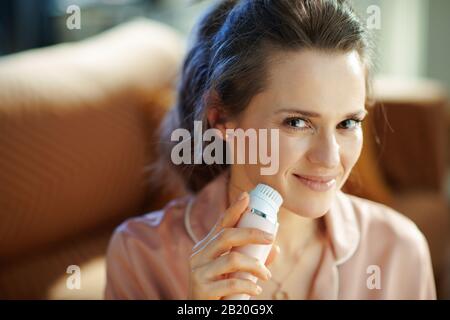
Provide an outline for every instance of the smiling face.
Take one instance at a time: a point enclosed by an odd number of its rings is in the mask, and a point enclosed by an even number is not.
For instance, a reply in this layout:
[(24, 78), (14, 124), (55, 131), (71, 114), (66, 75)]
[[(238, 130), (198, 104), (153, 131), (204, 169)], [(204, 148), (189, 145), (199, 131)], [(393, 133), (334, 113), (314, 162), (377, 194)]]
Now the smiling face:
[(277, 53), (268, 67), (269, 78), (265, 90), (253, 97), (249, 105), (229, 127), (247, 129), (279, 129), (279, 168), (275, 175), (261, 175), (260, 168), (268, 165), (234, 164), (230, 167), (233, 184), (239, 185), (246, 189), (251, 189), (259, 183), (266, 183), (279, 191), (284, 199), (283, 208), (305, 217), (319, 217), (327, 212), (336, 193), (346, 181), (361, 152), (363, 140), (361, 122), (366, 114), (365, 105), (365, 71), (357, 52), (325, 52), (317, 50), (301, 50), (303, 51)]

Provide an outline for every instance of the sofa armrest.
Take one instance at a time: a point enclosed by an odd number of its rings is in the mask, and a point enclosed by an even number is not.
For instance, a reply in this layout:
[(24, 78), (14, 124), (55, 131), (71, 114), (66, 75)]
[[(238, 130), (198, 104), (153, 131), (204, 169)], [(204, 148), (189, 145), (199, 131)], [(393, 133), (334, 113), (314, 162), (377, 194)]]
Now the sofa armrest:
[(374, 126), (379, 142), (377, 146), (380, 163), (387, 182), (396, 192), (423, 191), (443, 193), (446, 173), (446, 155), (447, 107), (448, 101), (444, 90), (433, 82), (423, 80), (411, 82), (395, 80), (388, 81), (384, 79), (382, 83), (378, 82), (377, 103), (373, 111)]

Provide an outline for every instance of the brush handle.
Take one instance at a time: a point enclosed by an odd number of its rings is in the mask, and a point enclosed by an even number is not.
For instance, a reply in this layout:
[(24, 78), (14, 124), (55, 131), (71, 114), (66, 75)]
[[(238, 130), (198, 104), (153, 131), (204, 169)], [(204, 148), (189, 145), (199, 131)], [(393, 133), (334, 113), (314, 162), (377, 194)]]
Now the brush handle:
[[(237, 227), (256, 228), (260, 229), (266, 232), (273, 234), (275, 236), (278, 229), (279, 224), (278, 222), (275, 224), (264, 218), (258, 215), (251, 212), (246, 212), (241, 218), (237, 226)], [(236, 251), (258, 259), (264, 265), (272, 248), (272, 244), (267, 245), (259, 244), (251, 244), (243, 246), (234, 248), (230, 251)], [(258, 278), (251, 274), (247, 272), (235, 272), (230, 274), (230, 277), (234, 278), (247, 279), (252, 281), (255, 283), (257, 282)], [(250, 296), (246, 294), (238, 294), (229, 296), (222, 298), (225, 300), (249, 300)]]

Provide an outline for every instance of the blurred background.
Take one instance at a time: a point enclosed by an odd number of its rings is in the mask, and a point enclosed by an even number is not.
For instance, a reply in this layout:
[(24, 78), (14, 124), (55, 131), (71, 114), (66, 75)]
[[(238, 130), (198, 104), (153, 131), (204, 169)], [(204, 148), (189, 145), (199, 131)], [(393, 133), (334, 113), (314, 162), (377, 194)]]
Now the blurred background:
[[(193, 24), (211, 0), (2, 0), (0, 4), (0, 298), (9, 299), (101, 299), (105, 282), (104, 260), (108, 242), (114, 227), (127, 218), (162, 208), (167, 201), (182, 194), (183, 190), (167, 190), (149, 183), (157, 153), (155, 129), (174, 100), (174, 93), (178, 72)], [(450, 109), (448, 94), (450, 87), (450, 0), (354, 0), (353, 4), (359, 15), (373, 29), (376, 51), (374, 93), (376, 103), (365, 125), (365, 143), (363, 153), (344, 191), (392, 206), (412, 219), (424, 233), (430, 245), (439, 298), (450, 299), (450, 177), (449, 173)], [(79, 266), (82, 278), (80, 288), (70, 289), (66, 281), (72, 274), (71, 265)]]
[[(46, 46), (62, 42), (81, 40), (136, 17), (147, 17), (170, 25), (177, 29), (183, 36), (187, 36), (200, 12), (211, 2), (207, 0), (42, 0), (4, 0), (0, 6), (0, 55), (8, 54), (28, 49)], [(450, 41), (448, 40), (450, 3), (445, 0), (353, 0), (354, 6), (362, 18), (369, 19), (374, 12), (373, 6), (379, 8), (381, 21), (379, 27), (374, 29), (377, 40), (377, 48), (379, 55), (378, 72), (408, 76), (422, 76), (429, 77), (442, 81), (445, 85), (450, 86), (450, 66), (446, 61), (450, 54)], [(82, 12), (82, 28), (78, 30), (70, 30), (66, 27), (67, 9), (72, 5), (77, 5)]]

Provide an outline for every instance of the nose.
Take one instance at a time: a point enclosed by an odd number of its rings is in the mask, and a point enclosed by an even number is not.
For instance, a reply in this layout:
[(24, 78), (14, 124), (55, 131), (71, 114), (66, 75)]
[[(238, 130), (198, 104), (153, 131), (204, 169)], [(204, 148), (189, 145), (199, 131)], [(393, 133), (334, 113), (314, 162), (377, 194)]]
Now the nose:
[(339, 165), (340, 161), (340, 146), (337, 141), (334, 133), (328, 132), (323, 132), (317, 133), (313, 139), (311, 147), (307, 153), (307, 158), (312, 164), (329, 169), (335, 168)]

